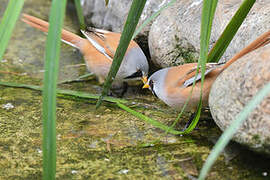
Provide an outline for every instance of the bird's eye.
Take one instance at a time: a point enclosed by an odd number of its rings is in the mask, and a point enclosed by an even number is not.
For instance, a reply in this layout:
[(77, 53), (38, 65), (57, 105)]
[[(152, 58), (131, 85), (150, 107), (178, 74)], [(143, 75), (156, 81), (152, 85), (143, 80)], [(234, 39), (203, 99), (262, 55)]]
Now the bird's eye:
[(141, 70), (139, 70), (137, 71), (131, 75), (127, 77), (123, 78), (125, 79), (129, 79), (141, 77), (143, 76), (143, 74)]
[(153, 86), (154, 84), (152, 80), (150, 80), (149, 83), (150, 88), (153, 90)]
[(154, 84), (153, 80), (150, 80), (149, 83), (149, 85), (153, 94), (158, 98), (158, 97), (154, 90)]

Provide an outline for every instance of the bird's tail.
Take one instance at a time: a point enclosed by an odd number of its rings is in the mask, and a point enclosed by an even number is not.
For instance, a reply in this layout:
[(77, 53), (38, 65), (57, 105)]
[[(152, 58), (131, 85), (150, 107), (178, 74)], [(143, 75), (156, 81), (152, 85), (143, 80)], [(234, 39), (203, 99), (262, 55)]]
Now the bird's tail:
[[(49, 28), (49, 23), (33, 16), (27, 15), (28, 14), (23, 14), (23, 16), (22, 21), (35, 28), (47, 33)], [(69, 45), (70, 45), (78, 49), (80, 49), (82, 45), (82, 43), (84, 39), (77, 35), (68, 31), (63, 29), (62, 31), (62, 35), (61, 37), (62, 41)]]
[(238, 60), (238, 59), (252, 51), (253, 51), (268, 44), (269, 42), (270, 44), (270, 29), (269, 31), (264, 33), (261, 35), (246, 47), (243, 49), (232, 58), (228, 61), (226, 63), (223, 67), (222, 70), (226, 69), (228, 67), (234, 62)]

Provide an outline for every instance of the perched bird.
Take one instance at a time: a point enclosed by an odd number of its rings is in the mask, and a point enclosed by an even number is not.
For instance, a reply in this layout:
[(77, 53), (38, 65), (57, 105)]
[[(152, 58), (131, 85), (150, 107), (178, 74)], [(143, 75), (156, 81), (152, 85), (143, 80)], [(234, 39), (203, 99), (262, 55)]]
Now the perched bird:
[[(161, 69), (150, 76), (150, 77), (143, 87), (144, 88), (149, 88), (153, 94), (163, 101), (168, 105), (177, 110), (181, 110), (188, 98), (190, 94), (192, 87), (193, 82), (196, 81), (193, 91), (186, 109), (193, 112), (197, 107), (200, 99), (201, 85), (201, 74), (199, 74), (195, 80), (196, 69), (197, 67), (197, 63), (190, 63), (183, 65)], [(234, 62), (238, 60), (239, 58), (252, 51), (269, 43), (270, 41), (270, 30), (259, 37), (245, 48), (242, 50), (226, 63), (207, 63), (206, 66), (205, 78), (202, 91), (203, 93), (203, 106), (208, 106), (208, 98), (211, 86), (217, 77), (220, 73)]]
[[(75, 34), (63, 29), (62, 32), (62, 41), (67, 44), (72, 46), (80, 50), (84, 57), (87, 67), (89, 71), (94, 73), (98, 79), (99, 83), (103, 83), (109, 72), (116, 49), (119, 43), (121, 34), (104, 30), (93, 28), (89, 28), (89, 31), (81, 30), (82, 34), (87, 38), (83, 38)], [(141, 78), (145, 80), (148, 74), (149, 66), (146, 57), (141, 49), (135, 41), (131, 41), (129, 45), (119, 70), (115, 78), (113, 83), (112, 88), (118, 88), (122, 86), (123, 82), (136, 79)], [(49, 24), (41, 19), (25, 14), (23, 14), (22, 20), (29, 25), (40, 30), (44, 32), (48, 32)]]

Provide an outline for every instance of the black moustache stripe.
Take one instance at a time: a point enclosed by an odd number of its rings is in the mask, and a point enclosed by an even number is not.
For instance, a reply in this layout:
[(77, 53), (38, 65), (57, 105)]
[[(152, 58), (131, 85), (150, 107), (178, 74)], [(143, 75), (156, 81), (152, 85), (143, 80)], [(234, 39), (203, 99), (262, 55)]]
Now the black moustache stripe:
[(129, 76), (124, 78), (125, 79), (130, 79), (134, 78), (141, 77), (143, 76), (142, 71), (140, 71), (140, 70), (136, 72)]

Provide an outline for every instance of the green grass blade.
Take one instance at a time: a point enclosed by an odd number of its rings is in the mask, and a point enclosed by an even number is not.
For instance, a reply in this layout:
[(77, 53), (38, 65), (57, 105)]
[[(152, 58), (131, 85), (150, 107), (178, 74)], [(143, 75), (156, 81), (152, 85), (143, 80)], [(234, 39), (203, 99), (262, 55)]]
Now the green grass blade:
[(219, 155), (223, 150), (225, 147), (229, 142), (233, 135), (239, 128), (243, 123), (244, 121), (248, 116), (256, 107), (270, 92), (270, 83), (268, 83), (253, 97), (240, 113), (236, 116), (235, 120), (233, 120), (230, 126), (226, 129), (217, 142), (214, 147), (203, 166), (200, 173), (199, 180), (202, 180), (206, 178), (206, 176), (210, 169), (213, 164)]
[(170, 2), (162, 6), (159, 10), (154, 13), (148, 18), (144, 21), (144, 23), (139, 26), (133, 35), (132, 39), (133, 39), (140, 33), (143, 28), (147, 25), (154, 19), (164, 10), (176, 2), (176, 0), (171, 0)]
[(200, 101), (198, 106), (196, 114), (190, 125), (185, 129), (185, 133), (190, 133), (196, 126), (200, 118), (202, 106), (202, 97), (200, 97)]
[(10, 0), (1, 21), (0, 28), (0, 62), (2, 59), (7, 46), (10, 39), (17, 20), (19, 16), (23, 6), (24, 2), (24, 0)]
[(120, 103), (117, 103), (118, 106), (122, 109), (130, 113), (140, 119), (143, 120), (148, 123), (152, 125), (157, 128), (159, 128), (167, 132), (175, 135), (184, 134), (187, 132), (183, 131), (179, 131), (172, 129), (172, 128), (161, 123), (142, 114), (138, 112), (133, 110), (126, 106)]
[(55, 179), (56, 167), (56, 91), (58, 74), (59, 58), (60, 50), (61, 30), (63, 23), (65, 12), (66, 0), (53, 0), (51, 8), (49, 22), (50, 24), (46, 43), (45, 64), (44, 84), (43, 93), (43, 179)]
[(77, 13), (78, 19), (79, 19), (80, 27), (81, 29), (85, 30), (86, 28), (85, 19), (84, 21), (83, 11), (80, 0), (74, 0), (75, 5)]
[[(199, 67), (200, 67), (201, 73), (201, 85), (200, 102), (199, 100), (197, 111), (195, 116), (191, 123), (187, 128), (185, 131), (188, 133), (192, 131), (196, 126), (199, 120), (201, 112), (202, 104), (202, 100), (203, 90), (202, 92), (204, 81), (205, 75), (204, 75), (206, 68), (207, 57), (211, 32), (212, 24), (218, 0), (204, 0), (203, 4), (202, 15), (201, 25), (200, 46), (200, 57), (199, 59), (195, 77), (197, 76), (199, 71)], [(195, 86), (195, 82), (193, 82), (193, 87)], [(191, 94), (193, 90), (193, 88), (192, 87)], [(177, 119), (178, 120), (180, 114)]]
[[(76, 91), (60, 89), (57, 89), (57, 94), (63, 95), (67, 95), (77, 97), (91, 99), (98, 99), (100, 95), (87, 93), (86, 92)], [(7, 82), (1, 82), (0, 80), (0, 85), (9, 87), (20, 88), (25, 88), (40, 91), (41, 91), (44, 89), (40, 86), (31, 85), (15, 83)], [(104, 101), (105, 101), (113, 103), (128, 103), (128, 101), (123, 99), (116, 98), (110, 97), (104, 97)]]
[(145, 5), (146, 1), (147, 0), (133, 0), (127, 19), (121, 36), (119, 45), (117, 48), (109, 73), (104, 84), (102, 94), (99, 99), (96, 106), (98, 108), (101, 104), (102, 100), (105, 95), (107, 95), (108, 91), (110, 88), (114, 78), (116, 75), (120, 66), (126, 51), (131, 40), (134, 32), (139, 20), (141, 14)]
[(231, 41), (245, 19), (250, 10), (256, 1), (257, 0), (244, 0), (243, 2), (233, 17), (230, 21), (214, 46), (211, 50), (208, 56), (208, 62), (218, 62), (220, 58), (221, 58)]
[[(207, 58), (208, 51), (210, 38), (212, 25), (217, 4), (217, 0), (204, 0), (202, 14), (201, 28), (200, 43), (200, 56), (199, 60), (198, 65), (201, 66), (201, 75), (202, 73), (201, 82), (201, 91), (202, 89), (205, 76), (204, 75), (206, 66)], [(199, 68), (198, 66), (197, 70)], [(202, 95), (202, 90), (201, 93)]]

